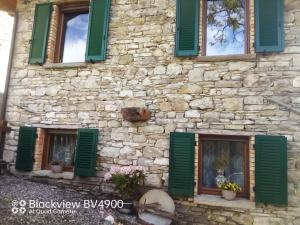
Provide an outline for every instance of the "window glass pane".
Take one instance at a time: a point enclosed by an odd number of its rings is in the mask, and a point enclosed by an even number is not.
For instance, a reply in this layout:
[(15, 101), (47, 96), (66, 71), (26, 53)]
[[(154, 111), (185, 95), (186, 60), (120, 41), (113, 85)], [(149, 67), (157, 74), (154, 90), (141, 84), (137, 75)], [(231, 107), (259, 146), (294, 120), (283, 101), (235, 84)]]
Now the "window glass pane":
[(202, 143), (202, 171), (203, 176), (202, 181), (202, 186), (208, 188), (217, 188), (216, 182), (216, 178), (220, 172), (228, 179), (237, 183), (240, 187), (244, 188), (244, 152), (244, 143), (236, 141), (221, 141), (204, 140)]
[(210, 56), (217, 55), (244, 54), (245, 52), (245, 0), (207, 0), (207, 24), (206, 55)]
[(87, 37), (88, 26), (89, 14), (87, 13), (83, 13), (81, 14), (66, 14), (66, 28), (65, 33), (64, 48), (62, 62), (66, 63), (67, 62), (84, 62), (85, 60), (86, 45)]
[(63, 161), (65, 166), (73, 166), (74, 162), (74, 155), (76, 143), (76, 135), (74, 134), (52, 134), (51, 137), (50, 141), (49, 158), (49, 162), (47, 163), (51, 163), (51, 161), (56, 160)]

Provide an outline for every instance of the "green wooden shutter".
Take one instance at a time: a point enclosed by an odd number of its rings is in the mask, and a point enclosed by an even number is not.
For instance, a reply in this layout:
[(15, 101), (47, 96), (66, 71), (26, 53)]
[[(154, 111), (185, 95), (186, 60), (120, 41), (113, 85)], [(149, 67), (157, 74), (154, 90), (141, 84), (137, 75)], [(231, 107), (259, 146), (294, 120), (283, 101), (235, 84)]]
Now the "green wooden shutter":
[(284, 50), (284, 7), (283, 0), (255, 0), (255, 44), (256, 52), (280, 52)]
[(176, 13), (176, 48), (175, 52), (176, 56), (198, 56), (199, 36), (199, 19), (200, 11), (199, 0), (177, 0)]
[(108, 38), (109, 10), (110, 12), (110, 0), (92, 0), (90, 11), (88, 37), (86, 55), (86, 61), (92, 61), (90, 62), (98, 61), (102, 61), (106, 59), (106, 53)]
[(188, 197), (193, 196), (194, 190), (194, 161), (195, 139), (195, 134), (191, 133), (179, 133), (175, 132), (170, 134), (170, 152), (169, 161), (170, 159), (169, 166), (169, 182), (168, 187), (169, 193), (173, 196)]
[(288, 200), (287, 197), (288, 196), (287, 191), (287, 141), (286, 137), (282, 136), (256, 136), (255, 151), (255, 158), (256, 162), (255, 165), (256, 183), (255, 185), (256, 201), (262, 203), (266, 203), (283, 205), (287, 205)]
[(24, 171), (32, 171), (33, 167), (34, 159), (34, 154), (36, 139), (37, 135), (36, 132), (36, 128), (30, 127), (20, 127), (19, 131), (19, 135), (17, 153), (16, 163), (15, 167), (17, 170)]
[(49, 30), (51, 17), (52, 7), (51, 3), (44, 3), (42, 4), (36, 4), (35, 11), (34, 23), (32, 35), (30, 52), (29, 59), (29, 64), (43, 64), (45, 60), (47, 47)]
[(80, 176), (89, 177), (91, 176), (95, 176), (96, 168), (96, 157), (97, 153), (98, 135), (98, 130), (96, 129), (79, 129), (78, 132), (77, 141), (76, 152), (75, 171), (75, 175)]

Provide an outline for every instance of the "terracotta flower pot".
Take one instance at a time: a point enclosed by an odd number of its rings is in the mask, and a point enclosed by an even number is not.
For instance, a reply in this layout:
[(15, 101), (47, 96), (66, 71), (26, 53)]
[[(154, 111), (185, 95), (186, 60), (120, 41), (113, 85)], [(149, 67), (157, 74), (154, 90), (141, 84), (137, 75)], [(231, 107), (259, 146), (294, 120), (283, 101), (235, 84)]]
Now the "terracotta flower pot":
[(236, 195), (237, 193), (233, 191), (226, 190), (222, 190), (222, 195), (224, 199), (229, 200), (230, 200), (230, 201), (235, 199), (236, 197)]
[(51, 165), (51, 169), (53, 173), (61, 173), (63, 169), (64, 168), (60, 165)]

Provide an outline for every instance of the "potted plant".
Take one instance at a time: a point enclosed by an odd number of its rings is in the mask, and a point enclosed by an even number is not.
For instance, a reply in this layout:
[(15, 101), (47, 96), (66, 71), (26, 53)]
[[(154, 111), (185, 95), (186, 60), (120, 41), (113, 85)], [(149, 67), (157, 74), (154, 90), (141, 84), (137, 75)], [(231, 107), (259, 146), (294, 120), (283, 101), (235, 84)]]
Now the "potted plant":
[(63, 162), (58, 160), (53, 160), (51, 163), (51, 171), (54, 173), (61, 173), (63, 170)]
[(225, 182), (219, 185), (218, 187), (221, 189), (222, 189), (222, 195), (224, 199), (229, 200), (234, 200), (236, 197), (237, 192), (240, 191), (241, 191), (241, 189), (238, 185), (237, 183), (229, 181), (225, 181)]
[(111, 182), (115, 184), (115, 188), (121, 196), (122, 199), (124, 203), (126, 203), (122, 209), (120, 209), (120, 212), (127, 213), (131, 213), (133, 209), (133, 201), (137, 199), (140, 189), (144, 184), (145, 175), (144, 175), (142, 167), (137, 166), (133, 166), (117, 167), (113, 166), (115, 167), (111, 167), (110, 171), (105, 174), (104, 179), (107, 182)]

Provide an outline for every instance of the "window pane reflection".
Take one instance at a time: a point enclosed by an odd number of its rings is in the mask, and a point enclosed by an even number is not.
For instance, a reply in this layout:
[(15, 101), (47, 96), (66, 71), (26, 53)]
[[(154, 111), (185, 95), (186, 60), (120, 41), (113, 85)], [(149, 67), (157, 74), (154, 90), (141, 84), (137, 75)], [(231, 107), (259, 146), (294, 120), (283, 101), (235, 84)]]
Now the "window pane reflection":
[(244, 143), (236, 141), (215, 141), (207, 140), (202, 142), (202, 153), (203, 177), (202, 186), (208, 188), (217, 188), (216, 182), (215, 178), (218, 176), (218, 171), (222, 170), (224, 175), (228, 180), (236, 182), (243, 190), (244, 188)]
[(49, 158), (49, 162), (47, 163), (51, 163), (51, 161), (56, 160), (63, 161), (65, 166), (73, 166), (74, 164), (74, 155), (76, 144), (77, 135), (75, 134), (52, 134), (50, 140)]
[(245, 0), (207, 0), (207, 28), (206, 51), (206, 55), (210, 56), (217, 55), (244, 54), (245, 52)]
[(67, 62), (84, 62), (85, 60), (86, 45), (87, 37), (88, 26), (89, 14), (87, 13), (83, 13), (79, 14), (66, 14), (66, 25), (64, 45), (64, 49), (63, 53), (62, 62), (66, 63)]

